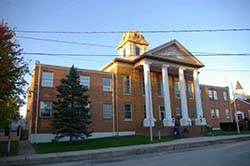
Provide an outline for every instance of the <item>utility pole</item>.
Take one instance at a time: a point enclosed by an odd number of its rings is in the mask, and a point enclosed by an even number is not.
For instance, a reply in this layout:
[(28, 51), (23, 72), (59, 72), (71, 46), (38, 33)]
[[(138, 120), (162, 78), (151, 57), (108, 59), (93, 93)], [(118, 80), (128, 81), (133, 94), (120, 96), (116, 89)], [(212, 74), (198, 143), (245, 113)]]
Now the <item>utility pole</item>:
[(236, 125), (237, 127), (237, 133), (240, 134), (239, 123), (237, 113), (237, 109), (236, 104), (235, 95), (233, 87), (233, 86), (232, 82), (231, 85), (233, 96), (234, 107), (235, 113), (234, 113)]

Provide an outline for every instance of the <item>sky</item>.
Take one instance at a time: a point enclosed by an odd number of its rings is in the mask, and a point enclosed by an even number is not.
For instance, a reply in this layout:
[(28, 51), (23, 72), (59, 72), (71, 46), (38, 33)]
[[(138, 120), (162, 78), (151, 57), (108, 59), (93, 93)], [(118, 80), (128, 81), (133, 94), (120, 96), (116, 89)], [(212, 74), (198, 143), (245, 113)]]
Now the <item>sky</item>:
[[(132, 28), (140, 31), (196, 29), (220, 29), (243, 28), (250, 28), (250, 0), (176, 0), (114, 0), (52, 0), (0, 0), (0, 19), (8, 22), (9, 26), (17, 31), (70, 31), (74, 32), (104, 31), (128, 31)], [(23, 49), (23, 52), (86, 54), (114, 55), (115, 56), (103, 57), (90, 56), (84, 57), (50, 56), (44, 55), (24, 55), (26, 61), (29, 62), (29, 67), (32, 72), (36, 60), (41, 61), (39, 63), (71, 67), (74, 64), (77, 68), (82, 68), (98, 70), (118, 54), (116, 48), (121, 38), (122, 34), (118, 33), (98, 34), (50, 34), (28, 33), (16, 32), (16, 39)], [(152, 49), (173, 39), (177, 39), (181, 44), (194, 54), (205, 53), (250, 53), (250, 31), (243, 31), (239, 32), (222, 32), (190, 33), (147, 33), (143, 34), (146, 39), (150, 44), (148, 49)], [(246, 93), (250, 94), (250, 56), (220, 57), (216, 56), (210, 57), (196, 57), (206, 65), (200, 71), (199, 79), (201, 84), (221, 86), (235, 86), (238, 79)], [(103, 47), (61, 43), (33, 40), (22, 37), (28, 37), (95, 44), (113, 46), (111, 47)], [(19, 110), (24, 117), (26, 114), (26, 105)], [(27, 75), (26, 78), (29, 83), (31, 77)]]

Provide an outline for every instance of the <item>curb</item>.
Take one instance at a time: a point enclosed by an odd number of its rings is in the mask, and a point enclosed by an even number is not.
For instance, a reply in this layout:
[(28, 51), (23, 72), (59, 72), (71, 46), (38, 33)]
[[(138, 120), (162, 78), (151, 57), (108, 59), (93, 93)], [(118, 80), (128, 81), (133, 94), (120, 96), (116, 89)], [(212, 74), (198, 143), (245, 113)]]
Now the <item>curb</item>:
[(54, 163), (90, 160), (104, 159), (111, 158), (144, 154), (151, 153), (172, 151), (200, 147), (212, 145), (221, 144), (231, 143), (250, 140), (250, 135), (242, 135), (240, 136), (231, 136), (209, 137), (203, 137), (205, 138), (200, 137), (198, 141), (194, 139), (184, 139), (177, 141), (152, 144), (133, 146), (120, 147), (103, 149), (91, 150), (79, 151), (59, 153), (41, 154), (26, 155), (18, 156), (6, 157), (0, 158), (0, 166), (8, 166), (29, 165), (50, 164)]

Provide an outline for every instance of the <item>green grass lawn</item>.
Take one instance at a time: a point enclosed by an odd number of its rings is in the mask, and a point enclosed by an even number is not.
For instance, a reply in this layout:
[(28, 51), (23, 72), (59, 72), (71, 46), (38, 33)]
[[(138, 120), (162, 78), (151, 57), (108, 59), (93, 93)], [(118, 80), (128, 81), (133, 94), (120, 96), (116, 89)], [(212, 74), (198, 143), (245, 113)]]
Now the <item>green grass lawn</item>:
[(13, 156), (18, 154), (18, 141), (12, 141), (11, 144), (11, 148), (9, 149), (11, 149), (10, 153), (7, 153), (7, 150), (8, 142), (6, 141), (2, 142), (0, 142), (0, 156)]
[[(71, 144), (68, 142), (58, 142), (46, 143), (32, 144), (35, 149), (37, 153), (47, 153), (60, 152), (73, 151), (82, 150), (97, 149), (113, 147), (127, 146), (132, 145), (138, 145), (147, 144), (151, 143), (149, 137), (144, 136), (140, 135), (137, 135), (133, 136), (129, 136), (111, 137), (94, 139), (90, 139), (81, 141), (75, 141)], [(162, 142), (175, 140), (173, 139), (175, 138), (171, 137), (162, 136), (161, 141), (159, 141), (157, 137), (154, 138), (154, 142), (152, 143), (157, 143)]]
[[(212, 132), (214, 136), (229, 135), (237, 135), (238, 134), (237, 131), (225, 131), (219, 130), (217, 131), (212, 131)], [(239, 134), (250, 134), (250, 130), (243, 130), (239, 132), (241, 133)]]

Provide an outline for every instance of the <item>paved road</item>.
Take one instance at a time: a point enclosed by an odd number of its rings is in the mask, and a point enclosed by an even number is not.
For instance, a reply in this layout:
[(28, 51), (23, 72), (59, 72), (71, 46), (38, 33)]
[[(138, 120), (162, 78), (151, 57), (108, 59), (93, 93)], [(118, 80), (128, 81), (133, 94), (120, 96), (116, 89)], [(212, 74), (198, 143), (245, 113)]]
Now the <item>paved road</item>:
[(46, 166), (91, 166), (89, 165), (98, 166), (134, 166), (132, 165), (141, 166), (179, 166), (183, 165), (188, 166), (195, 166), (193, 165), (202, 166), (250, 166), (250, 141), (244, 141), (246, 142), (232, 143), (228, 144), (216, 145), (205, 147), (189, 149), (184, 151), (180, 151), (160, 153), (156, 153), (131, 157), (116, 158), (112, 159), (91, 161), (86, 161), (63, 163), (43, 165)]

